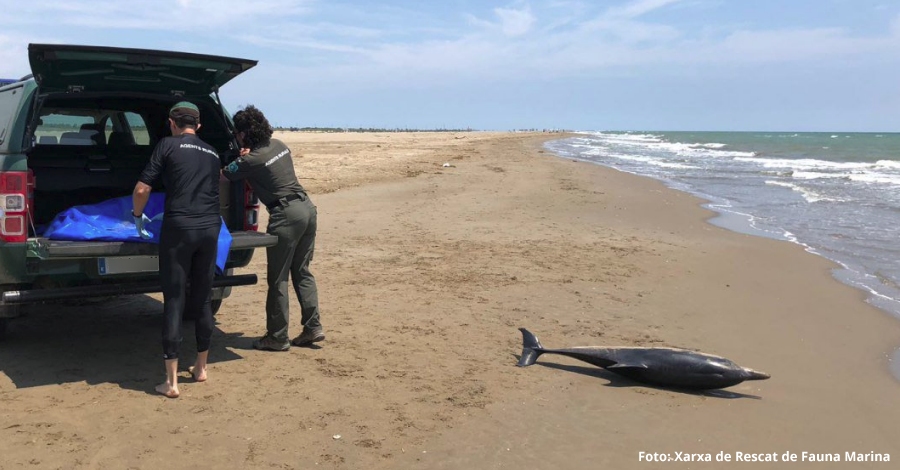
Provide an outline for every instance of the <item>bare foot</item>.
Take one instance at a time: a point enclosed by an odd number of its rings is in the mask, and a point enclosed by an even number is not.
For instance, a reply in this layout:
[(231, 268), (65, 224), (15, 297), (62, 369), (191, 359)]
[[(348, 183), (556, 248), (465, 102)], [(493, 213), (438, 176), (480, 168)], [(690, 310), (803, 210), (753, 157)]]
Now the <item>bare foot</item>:
[(207, 379), (207, 372), (205, 367), (201, 369), (194, 366), (190, 366), (188, 370), (193, 378), (197, 382), (205, 382)]
[(170, 386), (169, 382), (165, 382), (160, 384), (155, 387), (155, 390), (159, 393), (169, 398), (176, 398), (180, 396), (179, 390), (175, 387)]

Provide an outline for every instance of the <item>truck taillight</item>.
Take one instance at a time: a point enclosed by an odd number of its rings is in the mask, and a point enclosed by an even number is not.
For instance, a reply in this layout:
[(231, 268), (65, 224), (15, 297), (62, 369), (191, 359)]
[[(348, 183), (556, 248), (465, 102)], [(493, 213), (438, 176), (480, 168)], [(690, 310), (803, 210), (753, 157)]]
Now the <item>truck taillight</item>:
[(27, 241), (29, 220), (33, 212), (32, 203), (33, 199), (34, 179), (32, 171), (28, 170), (27, 172), (11, 171), (0, 172), (0, 241), (9, 242), (23, 242)]
[(245, 181), (244, 188), (244, 230), (251, 231), (258, 231), (258, 223), (259, 201), (249, 183)]

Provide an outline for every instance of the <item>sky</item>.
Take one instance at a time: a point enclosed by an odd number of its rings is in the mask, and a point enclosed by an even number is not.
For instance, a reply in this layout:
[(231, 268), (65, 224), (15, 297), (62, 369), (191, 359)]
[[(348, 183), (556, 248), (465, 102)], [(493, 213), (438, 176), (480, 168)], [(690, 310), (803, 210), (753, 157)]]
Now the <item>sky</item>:
[(454, 0), (387, 0), (376, 2), (356, 0), (37, 0), (29, 2), (0, 0), (0, 78), (16, 78), (30, 73), (27, 54), (28, 43), (74, 44), (168, 50), (259, 60), (259, 64), (223, 87), (221, 97), (231, 113), (250, 103), (261, 109), (275, 126), (506, 130), (525, 129), (675, 131), (799, 131), (900, 132), (900, 0)]

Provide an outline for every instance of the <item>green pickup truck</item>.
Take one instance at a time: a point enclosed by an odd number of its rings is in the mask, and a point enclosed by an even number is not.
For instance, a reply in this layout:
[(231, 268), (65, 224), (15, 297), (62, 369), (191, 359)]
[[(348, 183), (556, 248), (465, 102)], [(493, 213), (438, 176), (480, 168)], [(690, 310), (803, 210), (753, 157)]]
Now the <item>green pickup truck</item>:
[[(168, 135), (167, 110), (177, 101), (188, 100), (200, 107), (202, 125), (198, 135), (217, 150), (224, 167), (240, 154), (230, 116), (217, 95), (221, 86), (255, 65), (257, 61), (180, 52), (69, 45), (30, 44), (28, 49), (32, 74), (21, 79), (0, 80), (0, 337), (5, 333), (9, 320), (19, 315), (23, 304), (39, 302), (159, 292), (157, 244), (126, 242), (50, 240), (41, 236), (45, 227), (62, 211), (74, 206), (98, 203), (108, 199), (130, 195), (158, 140)], [(214, 280), (213, 309), (217, 311), (233, 286), (256, 284), (255, 274), (234, 275), (232, 269), (248, 265), (255, 249), (275, 245), (276, 237), (258, 232), (259, 201), (245, 182), (234, 183), (220, 179), (221, 212), (233, 239), (224, 275)], [(155, 187), (153, 192), (165, 192), (165, 187)]]

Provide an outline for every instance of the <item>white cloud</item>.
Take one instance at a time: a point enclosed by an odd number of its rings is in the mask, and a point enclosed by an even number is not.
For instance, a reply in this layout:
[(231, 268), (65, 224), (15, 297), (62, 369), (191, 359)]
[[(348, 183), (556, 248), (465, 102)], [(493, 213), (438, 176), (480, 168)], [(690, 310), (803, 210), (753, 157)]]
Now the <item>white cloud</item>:
[(113, 2), (104, 2), (98, 8), (98, 2), (90, 0), (70, 0), (68, 1), (34, 2), (24, 3), (13, 8), (4, 8), (5, 21), (9, 24), (30, 24), (64, 26), (73, 26), (96, 29), (136, 29), (166, 31), (183, 31), (185, 35), (198, 32), (215, 30), (227, 35), (262, 18), (287, 18), (308, 13), (310, 4), (315, 0), (255, 0), (251, 2), (243, 0), (174, 0), (151, 2), (136, 0), (120, 0)]
[(501, 28), (504, 34), (508, 36), (520, 36), (527, 33), (535, 22), (535, 18), (527, 6), (523, 9), (519, 10), (499, 8), (494, 10), (495, 14), (501, 19)]
[[(0, 60), (7, 64), (28, 64), (23, 43), (36, 41), (18, 39), (14, 29), (29, 24), (44, 32), (47, 24), (76, 25), (79, 32), (112, 30), (111, 39), (124, 28), (136, 28), (169, 41), (192, 41), (191, 32), (181, 33), (187, 24), (200, 35), (228, 50), (241, 45), (268, 69), (278, 66), (294, 71), (294, 76), (326, 86), (336, 82), (375, 86), (385, 83), (429, 86), (463, 80), (526, 80), (622, 73), (637, 67), (656, 67), (657, 73), (666, 73), (686, 64), (699, 64), (710, 67), (780, 63), (821, 63), (859, 56), (871, 60), (900, 60), (895, 52), (900, 45), (900, 16), (893, 18), (889, 32), (862, 36), (843, 28), (736, 29), (711, 20), (709, 27), (688, 29), (675, 23), (652, 22), (650, 14), (675, 5), (683, 9), (700, 8), (713, 19), (708, 3), (680, 0), (636, 0), (607, 9), (594, 2), (559, 0), (534, 1), (483, 10), (480, 17), (468, 12), (434, 18), (426, 8), (414, 11), (374, 7), (364, 15), (339, 9), (349, 5), (285, 0), (169, 0), (150, 10), (142, 0), (119, 0), (98, 8), (87, 0), (64, 1), (24, 3), (21, 8), (9, 9), (8, 32), (0, 33)], [(147, 48), (161, 48), (158, 37)], [(328, 6), (327, 18), (319, 8)]]
[(364, 48), (308, 38), (287, 35), (273, 36), (269, 36), (253, 34), (239, 34), (234, 38), (244, 42), (262, 47), (295, 51), (298, 50), (313, 50), (340, 53), (346, 53), (362, 55), (370, 51)]
[[(900, 61), (900, 57), (894, 52), (900, 44), (900, 18), (894, 20), (891, 34), (856, 36), (845, 28), (730, 29), (723, 32), (722, 25), (713, 23), (710, 28), (686, 30), (675, 25), (646, 21), (643, 16), (675, 3), (679, 0), (640, 0), (578, 20), (548, 16), (548, 10), (528, 8), (528, 34), (492, 35), (499, 25), (476, 17), (469, 18), (474, 29), (459, 34), (456, 39), (405, 44), (374, 44), (364, 55), (368, 60), (364, 67), (365, 71), (403, 69), (403, 77), (416, 76), (440, 82), (449, 79), (532, 79), (617, 73), (635, 67), (655, 67), (658, 74), (676, 70), (685, 65), (707, 65), (711, 72), (722, 66), (755, 66), (768, 63), (791, 64), (795, 66), (841, 64), (850, 59)], [(680, 7), (689, 8), (693, 3), (681, 2)], [(379, 77), (392, 76), (386, 73), (378, 73)]]
[[(734, 31), (718, 41), (707, 41), (696, 45), (698, 50), (706, 51), (710, 56), (709, 63), (728, 64), (750, 64), (775, 63), (800, 65), (805, 64), (821, 65), (834, 64), (843, 64), (847, 61), (867, 61), (874, 64), (900, 63), (900, 55), (896, 52), (900, 47), (900, 28), (894, 27), (885, 34), (864, 36), (854, 35), (844, 28), (803, 28), (768, 30), (740, 30)], [(895, 26), (900, 24), (895, 18)]]
[(621, 7), (610, 8), (605, 14), (608, 18), (623, 19), (633, 19), (644, 15), (650, 12), (664, 7), (671, 4), (678, 2), (682, 0), (640, 0)]
[(0, 78), (11, 78), (16, 79), (29, 73), (30, 69), (27, 52), (27, 44), (23, 43), (20, 38), (10, 35), (0, 33), (0, 64), (3, 64), (3, 69), (0, 73)]

